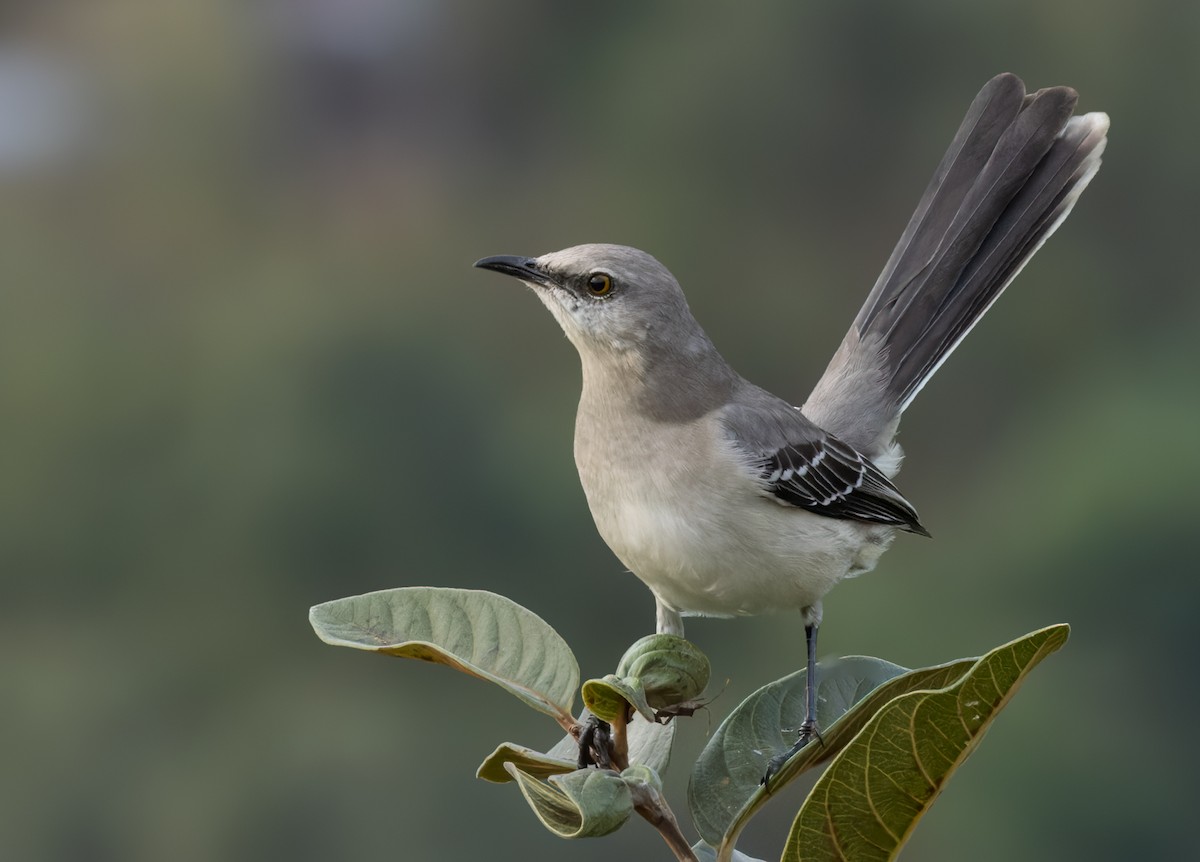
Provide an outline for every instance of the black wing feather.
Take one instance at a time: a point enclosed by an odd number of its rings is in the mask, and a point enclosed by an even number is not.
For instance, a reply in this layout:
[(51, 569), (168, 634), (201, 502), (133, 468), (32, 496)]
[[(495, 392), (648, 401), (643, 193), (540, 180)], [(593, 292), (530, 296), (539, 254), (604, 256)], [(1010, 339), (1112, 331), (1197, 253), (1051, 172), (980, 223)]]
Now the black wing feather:
[(760, 469), (768, 491), (778, 502), (803, 508), (830, 517), (892, 525), (904, 530), (928, 536), (928, 532), (921, 524), (915, 510), (880, 470), (852, 447), (829, 434), (810, 441), (784, 446), (761, 460)]

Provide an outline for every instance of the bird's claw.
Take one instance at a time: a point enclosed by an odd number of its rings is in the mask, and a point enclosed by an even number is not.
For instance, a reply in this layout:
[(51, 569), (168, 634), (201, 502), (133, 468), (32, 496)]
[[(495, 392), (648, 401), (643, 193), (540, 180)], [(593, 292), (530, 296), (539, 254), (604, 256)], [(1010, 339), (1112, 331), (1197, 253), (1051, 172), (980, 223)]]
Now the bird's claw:
[(805, 719), (799, 729), (796, 742), (786, 751), (772, 757), (769, 761), (764, 775), (759, 784), (769, 789), (770, 782), (786, 763), (814, 739), (823, 743), (816, 721), (812, 719)]

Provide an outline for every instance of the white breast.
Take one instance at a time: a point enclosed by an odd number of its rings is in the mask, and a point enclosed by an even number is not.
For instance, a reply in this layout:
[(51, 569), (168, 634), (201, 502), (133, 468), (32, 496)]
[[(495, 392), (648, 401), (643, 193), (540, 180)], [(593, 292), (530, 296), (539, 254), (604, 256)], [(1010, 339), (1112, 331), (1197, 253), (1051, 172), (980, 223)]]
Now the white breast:
[[(816, 603), (841, 578), (870, 569), (886, 545), (887, 531), (854, 522), (822, 517), (797, 508), (783, 507), (765, 497), (742, 458), (724, 437), (713, 437), (717, 425), (702, 420), (682, 425), (668, 426), (648, 420), (621, 423), (628, 433), (623, 440), (576, 440), (576, 457), (581, 479), (599, 532), (620, 560), (667, 605), (685, 614), (720, 616), (754, 615), (775, 610), (798, 610)], [(652, 464), (646, 463), (649, 452), (659, 453)]]

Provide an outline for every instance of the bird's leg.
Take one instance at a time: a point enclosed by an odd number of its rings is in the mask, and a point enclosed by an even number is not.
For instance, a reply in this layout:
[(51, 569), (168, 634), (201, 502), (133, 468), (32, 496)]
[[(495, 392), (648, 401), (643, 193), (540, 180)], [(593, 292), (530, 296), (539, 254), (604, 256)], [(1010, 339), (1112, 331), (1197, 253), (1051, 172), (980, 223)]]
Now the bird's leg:
[(820, 740), (820, 734), (816, 718), (816, 648), (818, 621), (806, 623), (805, 629), (807, 654), (805, 688), (805, 717), (799, 728), (796, 742), (786, 751), (772, 758), (768, 763), (766, 771), (761, 783), (766, 786), (787, 761), (807, 745), (814, 738)]
[(799, 730), (799, 738), (793, 749), (798, 750), (814, 737), (820, 738), (816, 715), (816, 649), (818, 625), (814, 622), (805, 626), (807, 656), (806, 661), (806, 683), (805, 687), (806, 707), (805, 718)]
[(671, 634), (684, 637), (684, 627), (682, 618), (678, 611), (665, 605), (662, 600), (655, 596), (656, 602), (656, 634)]

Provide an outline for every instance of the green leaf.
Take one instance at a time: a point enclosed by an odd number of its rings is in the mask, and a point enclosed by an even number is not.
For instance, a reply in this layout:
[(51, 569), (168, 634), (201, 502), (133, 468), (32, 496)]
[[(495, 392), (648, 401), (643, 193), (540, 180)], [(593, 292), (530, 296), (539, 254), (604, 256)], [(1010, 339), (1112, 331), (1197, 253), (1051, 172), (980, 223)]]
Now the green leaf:
[(316, 605), (310, 612), (310, 621), (318, 636), (326, 643), (440, 663), (501, 686), (533, 708), (555, 717), (565, 728), (574, 722), (571, 709), (579, 680), (578, 663), (564, 640), (541, 618), (507, 598), (490, 592), (432, 587), (411, 587), (375, 592)]
[(615, 675), (629, 682), (644, 692), (649, 708), (662, 709), (691, 701), (700, 696), (707, 685), (710, 675), (710, 665), (708, 659), (695, 645), (678, 635), (659, 633), (643, 637), (629, 647), (619, 663)]
[[(760, 783), (771, 758), (790, 749), (795, 740), (795, 732), (805, 717), (805, 671), (799, 671), (767, 685), (750, 695), (721, 723), (693, 767), (689, 787), (689, 808), (700, 835), (715, 847), (730, 830), (740, 831), (745, 822), (791, 779), (806, 769), (835, 755), (866, 722), (878, 707), (903, 691), (943, 685), (961, 675), (973, 660), (965, 660), (956, 672), (948, 666), (909, 672), (897, 665), (876, 658), (851, 656), (820, 664), (817, 676), (817, 715), (823, 743), (808, 745), (773, 778), (770, 788), (763, 788)], [(868, 701), (848, 715), (852, 707), (875, 689)]]
[(582, 699), (588, 710), (605, 721), (613, 722), (631, 706), (647, 721), (654, 721), (656, 715), (647, 702), (644, 689), (637, 678), (623, 679), (610, 673), (601, 679), (593, 679), (585, 681), (581, 688)]
[(937, 690), (910, 692), (887, 703), (828, 767), (803, 805), (794, 821), (781, 862), (833, 860), (894, 860), (920, 818), (932, 804), (951, 774), (975, 749), (994, 717), (1007, 703), (1032, 668), (1067, 641), (1069, 626), (1056, 625), (1032, 633), (983, 655), (956, 683)]
[(694, 644), (676, 635), (659, 633), (641, 638), (628, 649), (620, 661), (616, 672), (599, 679), (587, 680), (582, 687), (582, 696), (586, 707), (595, 715), (610, 722), (626, 712), (626, 706), (631, 707), (649, 721), (655, 720), (655, 710), (665, 709), (692, 701), (700, 695), (707, 685), (710, 674), (709, 660)]
[(648, 722), (639, 715), (635, 714), (628, 727), (629, 757), (630, 765), (641, 764), (649, 767), (660, 775), (665, 773), (670, 761), (672, 747), (677, 725), (674, 720), (665, 725), (654, 722)]
[[(691, 848), (693, 852), (697, 857), (700, 862), (715, 862), (717, 855), (717, 850), (703, 840), (701, 840)], [(734, 850), (731, 858), (732, 862), (764, 862), (754, 857), (751, 857), (739, 851)]]
[(563, 838), (597, 837), (611, 833), (623, 825), (633, 811), (632, 795), (628, 784), (616, 773), (608, 770), (582, 769), (563, 775), (552, 776), (548, 781), (542, 781), (523, 771), (513, 763), (506, 763), (505, 768), (517, 782), (527, 801), (541, 822), (553, 833)]
[(483, 762), (477, 770), (477, 778), (497, 783), (507, 783), (513, 779), (504, 766), (508, 763), (513, 763), (524, 773), (538, 779), (547, 779), (552, 775), (569, 773), (577, 769), (577, 760), (554, 757), (514, 743), (505, 742), (498, 746)]
[(653, 768), (646, 765), (634, 763), (621, 772), (621, 778), (631, 785), (646, 785), (652, 788), (655, 792), (660, 793), (664, 790), (661, 777)]

